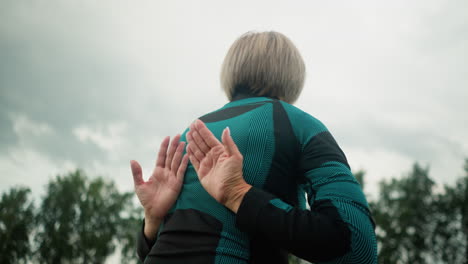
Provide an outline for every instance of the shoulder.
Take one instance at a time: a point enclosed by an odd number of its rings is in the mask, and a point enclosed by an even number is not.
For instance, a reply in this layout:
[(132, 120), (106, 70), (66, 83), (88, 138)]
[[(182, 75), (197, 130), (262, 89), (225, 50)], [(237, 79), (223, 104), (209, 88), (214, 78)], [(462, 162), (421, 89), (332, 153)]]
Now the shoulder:
[(328, 131), (327, 127), (318, 119), (306, 112), (292, 105), (282, 101), (280, 102), (287, 114), (290, 121), (296, 137), (302, 144), (309, 142), (313, 137), (320, 133)]

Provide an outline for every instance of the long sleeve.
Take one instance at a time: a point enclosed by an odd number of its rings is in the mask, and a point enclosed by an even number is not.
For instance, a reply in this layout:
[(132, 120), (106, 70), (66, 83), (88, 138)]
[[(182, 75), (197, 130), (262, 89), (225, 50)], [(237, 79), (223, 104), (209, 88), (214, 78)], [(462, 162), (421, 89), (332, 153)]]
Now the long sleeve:
[(143, 219), (142, 227), (137, 234), (137, 254), (141, 262), (143, 263), (156, 241), (157, 240), (151, 241), (149, 240), (145, 237), (144, 232), (145, 221)]
[(367, 204), (361, 188), (350, 171), (344, 154), (328, 131), (324, 131), (313, 135), (302, 147), (302, 153), (298, 164), (301, 181), (305, 182), (306, 190), (309, 200), (310, 210), (294, 207), (278, 197), (259, 188), (252, 188), (245, 196), (237, 213), (236, 225), (241, 230), (267, 239), (282, 248), (303, 259), (313, 262), (329, 261), (343, 256), (351, 251), (352, 237), (352, 228), (357, 225), (350, 225), (348, 212), (355, 210), (354, 206), (358, 205), (367, 208)]
[(350, 232), (346, 225), (340, 218), (335, 208), (330, 202), (326, 202), (315, 204), (311, 210), (304, 210), (293, 207), (270, 194), (258, 188), (252, 188), (245, 196), (238, 210), (236, 224), (243, 231), (266, 238), (297, 256), (312, 262), (329, 260), (343, 255), (349, 250), (350, 244)]

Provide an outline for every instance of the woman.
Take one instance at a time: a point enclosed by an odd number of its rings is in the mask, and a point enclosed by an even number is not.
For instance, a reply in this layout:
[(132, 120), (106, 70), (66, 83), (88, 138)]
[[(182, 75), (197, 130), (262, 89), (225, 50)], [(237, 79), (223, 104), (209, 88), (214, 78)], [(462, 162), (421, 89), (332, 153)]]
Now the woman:
[[(140, 258), (148, 263), (287, 263), (287, 254), (291, 253), (312, 262), (349, 263), (376, 263), (376, 242), (373, 224), (365, 196), (351, 172), (345, 156), (325, 126), (318, 120), (292, 105), (301, 93), (305, 77), (305, 66), (297, 49), (288, 38), (277, 32), (246, 33), (232, 45), (223, 63), (221, 74), (221, 84), (230, 102), (223, 107), (204, 116), (192, 124), (180, 139), (188, 142), (187, 151), (191, 162), (186, 169), (187, 155), (183, 156), (184, 143), (175, 138), (168, 149), (169, 139), (163, 141), (153, 180), (145, 183), (141, 177), (141, 169), (135, 161), (132, 165), (137, 194), (145, 210), (145, 223), (141, 232), (138, 247)], [(161, 182), (156, 191), (150, 187), (157, 179)], [(306, 209), (305, 193), (311, 209)], [(222, 143), (214, 136), (222, 134)]]

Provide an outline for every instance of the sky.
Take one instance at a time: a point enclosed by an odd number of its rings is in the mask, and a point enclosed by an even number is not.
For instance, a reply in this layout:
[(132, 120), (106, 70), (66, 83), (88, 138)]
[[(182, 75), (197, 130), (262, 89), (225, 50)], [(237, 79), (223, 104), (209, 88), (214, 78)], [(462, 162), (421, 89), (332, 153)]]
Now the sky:
[(303, 93), (295, 105), (320, 120), (328, 127), (346, 154), (352, 170), (366, 170), (366, 191), (372, 199), (378, 197), (378, 181), (406, 175), (416, 161), (425, 166), (430, 166), (430, 176), (439, 184), (450, 184), (463, 174), (463, 163), (468, 154), (468, 3), (464, 0), (328, 1), (145, 1), (0, 0), (0, 193), (17, 184), (29, 186), (35, 195), (41, 195), (47, 182), (57, 175), (81, 168), (90, 176), (102, 176), (115, 180), (121, 190), (130, 191), (134, 188), (129, 163), (131, 159), (139, 160), (147, 177), (152, 170), (159, 145), (164, 136), (180, 133), (195, 119), (226, 104), (227, 100), (220, 88), (219, 79), (220, 66), (227, 51), (236, 38), (248, 31), (274, 30), (285, 34), (296, 44), (306, 62), (307, 76)]

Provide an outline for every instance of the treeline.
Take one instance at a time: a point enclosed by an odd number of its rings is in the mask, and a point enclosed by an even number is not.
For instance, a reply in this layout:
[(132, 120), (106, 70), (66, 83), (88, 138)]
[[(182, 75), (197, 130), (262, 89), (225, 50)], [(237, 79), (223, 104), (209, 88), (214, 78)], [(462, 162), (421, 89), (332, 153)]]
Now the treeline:
[(438, 186), (429, 175), (429, 167), (423, 167), (416, 163), (408, 174), (401, 178), (382, 181), (380, 185), (379, 199), (370, 204), (377, 227), (377, 233), (379, 252), (379, 263), (468, 263), (468, 158), (464, 164), (464, 174), (452, 185)]
[(78, 170), (63, 176), (58, 176), (47, 184), (45, 194), (39, 203), (32, 201), (30, 189), (23, 187), (15, 187), (2, 194), (0, 205), (0, 263), (4, 264), (15, 263), (49, 263), (53, 264), (70, 263), (104, 263), (109, 256), (120, 251), (120, 263), (137, 263), (135, 252), (135, 240), (136, 232), (141, 226), (142, 210), (133, 203), (133, 192), (120, 192), (112, 181), (107, 181), (101, 177), (89, 179), (82, 171)]
[[(425, 167), (415, 163), (408, 173), (399, 178), (394, 178), (380, 182), (378, 199), (369, 203), (376, 225), (376, 231), (378, 243), (378, 255), (379, 263), (386, 264), (413, 264), (438, 263), (457, 264), (468, 263), (468, 158), (464, 164), (464, 174), (454, 184), (441, 186), (436, 184), (429, 174), (429, 166)], [(365, 171), (359, 171), (354, 174), (365, 190)], [(290, 264), (309, 263), (290, 255)]]
[[(15, 187), (2, 194), (0, 205), (0, 263), (103, 263), (113, 254), (120, 253), (120, 262), (125, 263), (137, 263), (135, 252), (135, 233), (141, 226), (142, 211), (133, 201), (133, 192), (119, 192), (113, 182), (99, 177), (88, 178), (81, 170), (54, 178), (47, 184), (44, 196), (35, 204), (27, 187)], [(378, 199), (369, 203), (377, 226), (376, 230), (378, 242), (379, 263), (468, 263), (468, 158), (464, 165), (464, 174), (454, 184), (441, 186), (436, 184), (429, 174), (429, 167), (423, 167), (417, 163), (402, 177), (381, 181)], [(362, 170), (354, 174), (364, 188), (366, 175)], [(302, 263), (299, 259), (291, 256), (290, 263)]]

